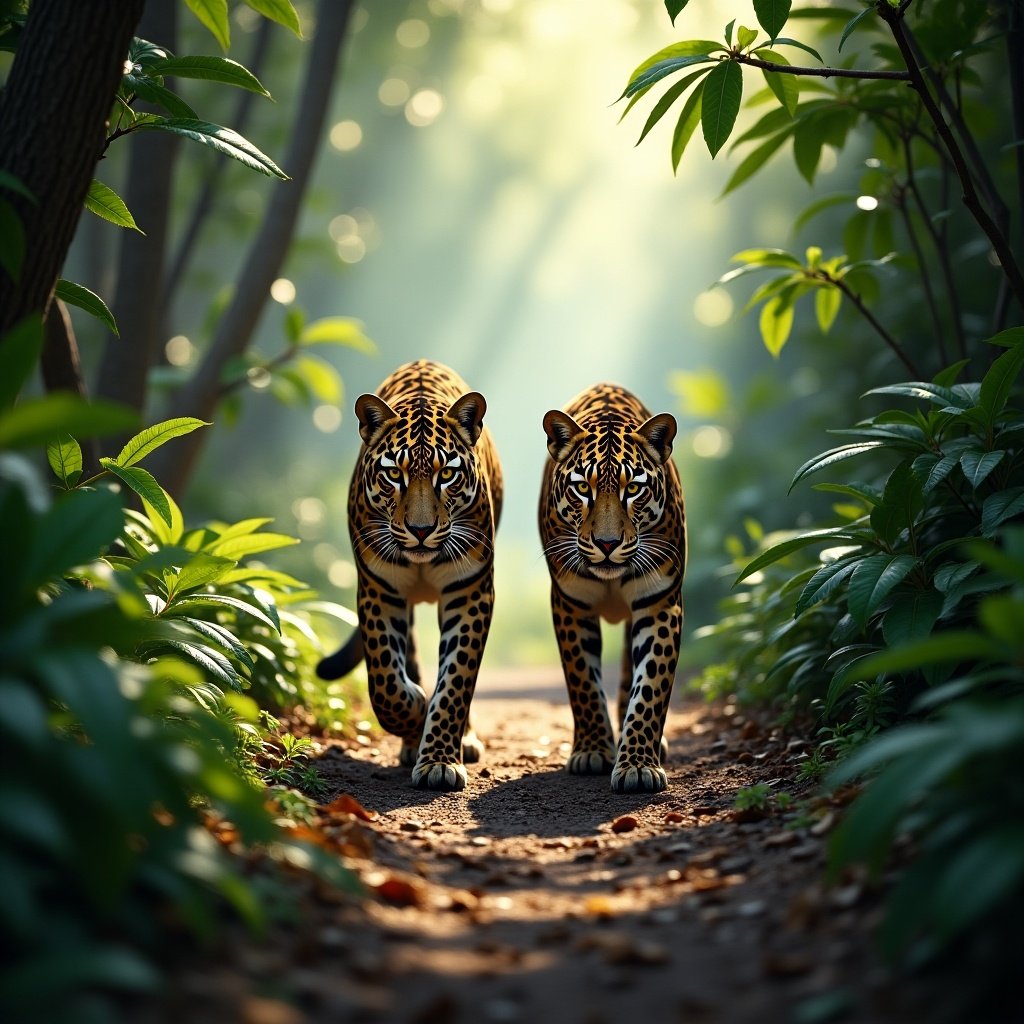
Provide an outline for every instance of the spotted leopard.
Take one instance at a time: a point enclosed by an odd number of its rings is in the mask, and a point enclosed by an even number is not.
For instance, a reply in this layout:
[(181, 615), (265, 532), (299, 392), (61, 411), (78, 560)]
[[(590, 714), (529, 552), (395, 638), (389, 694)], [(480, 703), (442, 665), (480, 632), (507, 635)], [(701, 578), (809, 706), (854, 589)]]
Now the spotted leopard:
[[(362, 394), (355, 405), (362, 442), (350, 488), (348, 508), (349, 527), (357, 569), (357, 606), (360, 628), (341, 650), (320, 662), (317, 673), (328, 679), (348, 673), (365, 655), (371, 704), (382, 728), (402, 738), (401, 763), (412, 767), (412, 780), (418, 787), (440, 790), (462, 790), (468, 780), (463, 762), (478, 761), (483, 749), (469, 722), (470, 705), (490, 625), (493, 602), (493, 542), (502, 504), (502, 478), (495, 445), (483, 422), (487, 403), (449, 367), (423, 359), (400, 367), (383, 382), (375, 395)], [(440, 631), (438, 679), (429, 703), (422, 687), (413, 641), (413, 606), (420, 602), (437, 602)]]
[[(551, 578), (552, 615), (574, 720), (574, 741), (566, 770), (575, 774), (610, 773), (614, 791), (661, 791), (667, 784), (663, 732), (679, 651), (683, 612), (681, 590), (686, 554), (684, 505), (678, 473), (670, 457), (677, 424), (669, 413), (653, 416), (633, 394), (618, 385), (600, 384), (581, 392), (563, 411), (550, 410), (543, 419), (550, 457), (544, 471), (539, 510), (540, 533)], [(626, 623), (618, 706), (620, 736), (617, 747), (601, 682), (601, 644), (600, 620)]]

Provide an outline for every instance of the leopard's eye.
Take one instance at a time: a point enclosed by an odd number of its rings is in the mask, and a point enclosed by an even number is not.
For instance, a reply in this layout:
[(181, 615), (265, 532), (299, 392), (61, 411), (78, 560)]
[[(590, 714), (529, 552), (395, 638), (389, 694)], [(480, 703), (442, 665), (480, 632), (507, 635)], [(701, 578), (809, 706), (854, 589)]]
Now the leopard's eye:
[(384, 469), (386, 477), (393, 482), (400, 482), (403, 478), (402, 470), (396, 466), (389, 466)]
[(634, 496), (639, 493), (641, 489), (641, 485), (636, 482), (630, 482), (625, 488), (625, 494), (628, 496)]
[(439, 481), (446, 483), (452, 480), (456, 477), (458, 470), (454, 467), (446, 467), (441, 469), (438, 475)]
[(589, 495), (590, 487), (588, 481), (577, 481), (574, 485), (575, 490), (580, 494), (584, 496)]

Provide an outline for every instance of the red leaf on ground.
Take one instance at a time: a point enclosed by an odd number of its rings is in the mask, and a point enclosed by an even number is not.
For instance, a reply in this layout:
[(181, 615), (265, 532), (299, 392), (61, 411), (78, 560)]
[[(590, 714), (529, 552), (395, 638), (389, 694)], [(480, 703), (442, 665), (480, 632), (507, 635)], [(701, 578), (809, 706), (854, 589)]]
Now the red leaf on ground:
[(631, 831), (638, 826), (638, 822), (637, 818), (631, 815), (623, 815), (613, 820), (611, 824), (612, 831), (616, 833), (622, 833)]
[(367, 810), (355, 798), (348, 794), (342, 793), (327, 805), (322, 808), (323, 812), (329, 814), (351, 814), (364, 821), (369, 822), (376, 820), (378, 816), (376, 811)]

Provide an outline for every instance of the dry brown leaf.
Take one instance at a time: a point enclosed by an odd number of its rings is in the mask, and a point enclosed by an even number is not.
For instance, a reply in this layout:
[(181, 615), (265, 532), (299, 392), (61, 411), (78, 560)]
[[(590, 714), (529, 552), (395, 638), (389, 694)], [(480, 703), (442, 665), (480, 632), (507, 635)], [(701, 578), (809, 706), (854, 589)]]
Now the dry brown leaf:
[(614, 833), (624, 833), (634, 830), (639, 824), (638, 819), (632, 815), (623, 815), (614, 819), (611, 824), (611, 828)]
[(370, 822), (376, 820), (378, 816), (377, 812), (364, 808), (355, 798), (348, 794), (342, 793), (321, 809), (325, 814), (351, 814), (363, 821)]
[(373, 887), (373, 890), (380, 899), (394, 906), (403, 907), (419, 907), (423, 905), (425, 895), (423, 887), (416, 882), (392, 874)]

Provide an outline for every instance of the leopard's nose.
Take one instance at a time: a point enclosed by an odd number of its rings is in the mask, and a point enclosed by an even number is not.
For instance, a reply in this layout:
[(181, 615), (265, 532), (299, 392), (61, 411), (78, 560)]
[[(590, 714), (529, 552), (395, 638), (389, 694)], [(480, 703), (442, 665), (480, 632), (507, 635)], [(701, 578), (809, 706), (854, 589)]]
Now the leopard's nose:
[(619, 545), (619, 538), (604, 538), (594, 537), (594, 542), (598, 547), (607, 556)]
[(434, 523), (427, 525), (420, 525), (406, 524), (409, 530), (421, 543), (432, 533), (436, 526), (436, 519)]

